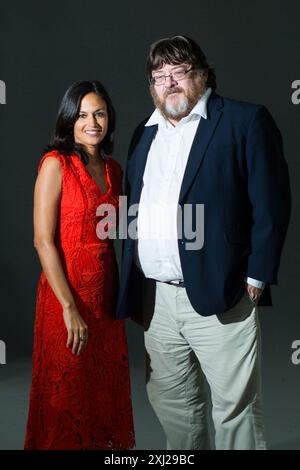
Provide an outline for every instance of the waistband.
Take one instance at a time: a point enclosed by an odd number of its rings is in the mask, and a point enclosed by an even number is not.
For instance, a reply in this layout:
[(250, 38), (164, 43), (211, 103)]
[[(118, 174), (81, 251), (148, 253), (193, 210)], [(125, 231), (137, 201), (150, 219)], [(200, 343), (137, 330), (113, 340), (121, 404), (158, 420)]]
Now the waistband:
[(182, 280), (176, 280), (172, 281), (157, 281), (160, 282), (171, 285), (177, 287), (186, 287), (185, 284), (186, 283)]

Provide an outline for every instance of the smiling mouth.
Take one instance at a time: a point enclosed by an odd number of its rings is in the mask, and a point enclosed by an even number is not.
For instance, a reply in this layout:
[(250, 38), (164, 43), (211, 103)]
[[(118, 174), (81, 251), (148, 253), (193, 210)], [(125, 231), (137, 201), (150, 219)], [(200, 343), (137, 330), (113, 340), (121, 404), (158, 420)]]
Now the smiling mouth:
[(100, 130), (86, 130), (88, 131), (84, 131), (86, 135), (87, 134), (89, 136), (94, 137), (98, 136), (101, 132)]

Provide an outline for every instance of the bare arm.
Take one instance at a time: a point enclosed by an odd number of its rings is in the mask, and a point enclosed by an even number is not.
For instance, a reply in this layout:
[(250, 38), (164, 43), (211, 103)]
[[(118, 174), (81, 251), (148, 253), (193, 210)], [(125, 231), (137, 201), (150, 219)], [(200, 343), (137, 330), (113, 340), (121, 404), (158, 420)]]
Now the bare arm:
[(62, 306), (64, 319), (68, 332), (67, 347), (72, 347), (73, 354), (79, 354), (83, 348), (84, 344), (79, 338), (87, 335), (87, 326), (79, 314), (65, 275), (59, 254), (54, 243), (54, 239), (56, 227), (58, 208), (61, 195), (62, 181), (62, 173), (59, 161), (53, 157), (47, 157), (43, 163), (35, 184), (34, 199), (34, 245), (38, 253), (41, 264), (46, 277), (55, 295)]

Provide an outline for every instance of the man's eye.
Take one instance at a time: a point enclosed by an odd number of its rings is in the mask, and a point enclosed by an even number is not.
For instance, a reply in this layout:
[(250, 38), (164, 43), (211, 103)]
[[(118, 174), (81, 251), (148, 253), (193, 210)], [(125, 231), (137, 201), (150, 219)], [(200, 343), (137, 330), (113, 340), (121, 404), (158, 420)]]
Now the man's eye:
[(184, 73), (185, 71), (185, 69), (178, 69), (174, 71), (173, 72), (174, 75), (180, 74), (179, 75)]
[(164, 78), (164, 75), (155, 75), (154, 78), (156, 80), (160, 80)]

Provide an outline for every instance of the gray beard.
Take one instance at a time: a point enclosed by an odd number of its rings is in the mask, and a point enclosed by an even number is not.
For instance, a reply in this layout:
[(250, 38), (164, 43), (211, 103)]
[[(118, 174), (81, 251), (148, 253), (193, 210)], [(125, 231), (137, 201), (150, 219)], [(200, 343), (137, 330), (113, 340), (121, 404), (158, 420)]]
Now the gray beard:
[(185, 114), (186, 114), (189, 108), (189, 102), (188, 97), (184, 96), (177, 105), (175, 105), (171, 103), (167, 103), (165, 106), (165, 110), (167, 114), (173, 118), (176, 118)]

